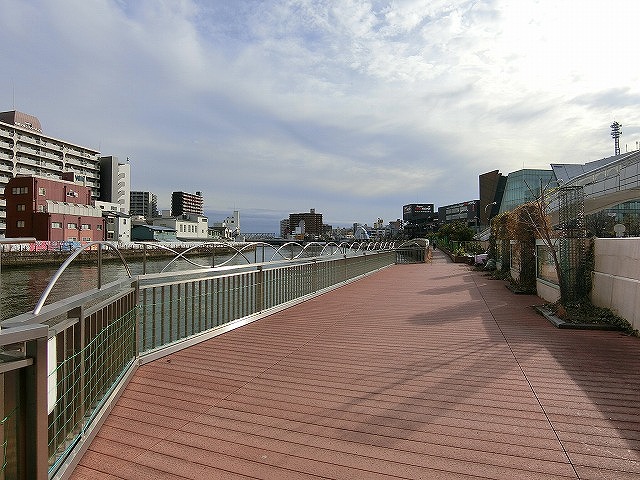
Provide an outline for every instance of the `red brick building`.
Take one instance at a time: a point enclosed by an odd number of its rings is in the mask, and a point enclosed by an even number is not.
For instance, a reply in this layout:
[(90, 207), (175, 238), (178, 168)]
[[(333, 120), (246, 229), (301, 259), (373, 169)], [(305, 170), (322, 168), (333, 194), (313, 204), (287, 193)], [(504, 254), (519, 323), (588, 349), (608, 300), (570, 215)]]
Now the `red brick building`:
[(32, 176), (18, 176), (9, 180), (5, 188), (6, 210), (6, 237), (34, 237), (38, 240), (47, 241), (73, 241), (84, 242), (104, 240), (104, 223), (101, 209), (94, 206), (91, 196), (91, 188), (69, 181)]

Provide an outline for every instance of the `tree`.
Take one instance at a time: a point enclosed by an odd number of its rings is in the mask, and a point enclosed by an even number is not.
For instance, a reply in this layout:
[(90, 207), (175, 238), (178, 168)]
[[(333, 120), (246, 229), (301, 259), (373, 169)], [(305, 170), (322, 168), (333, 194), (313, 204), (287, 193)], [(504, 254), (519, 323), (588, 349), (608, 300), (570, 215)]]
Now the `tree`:
[(604, 238), (615, 236), (613, 228), (615, 223), (615, 218), (611, 216), (605, 211), (601, 211), (594, 214), (588, 215), (584, 218), (588, 236)]
[[(527, 185), (535, 200), (529, 201), (522, 220), (535, 232), (536, 238), (540, 238), (551, 256), (557, 273), (560, 292), (560, 303), (565, 306), (570, 302), (577, 300), (576, 296), (584, 293), (577, 283), (584, 266), (584, 241), (585, 236), (584, 219), (584, 195), (582, 187), (574, 186), (550, 189), (550, 181), (540, 189), (540, 195), (536, 196), (529, 185)], [(550, 216), (550, 207), (553, 202), (558, 209), (559, 214), (558, 229), (553, 227)], [(582, 249), (580, 253), (582, 257), (579, 265), (573, 265), (568, 261), (574, 256), (570, 253)]]
[(457, 221), (442, 225), (438, 231), (438, 236), (442, 239), (447, 239), (450, 241), (459, 241), (457, 242), (471, 241), (474, 235), (474, 231), (463, 222)]

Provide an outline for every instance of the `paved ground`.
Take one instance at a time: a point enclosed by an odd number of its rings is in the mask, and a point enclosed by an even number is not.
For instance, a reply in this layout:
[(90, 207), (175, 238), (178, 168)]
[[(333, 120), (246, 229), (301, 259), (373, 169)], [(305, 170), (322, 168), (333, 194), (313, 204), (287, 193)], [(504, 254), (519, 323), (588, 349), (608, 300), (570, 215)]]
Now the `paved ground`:
[(73, 474), (73, 480), (128, 479), (450, 479), (640, 479), (640, 339), (613, 332), (557, 330), (529, 307), (541, 301), (536, 297), (511, 294), (502, 283), (436, 255), (432, 264), (395, 266), (335, 291), (140, 368)]

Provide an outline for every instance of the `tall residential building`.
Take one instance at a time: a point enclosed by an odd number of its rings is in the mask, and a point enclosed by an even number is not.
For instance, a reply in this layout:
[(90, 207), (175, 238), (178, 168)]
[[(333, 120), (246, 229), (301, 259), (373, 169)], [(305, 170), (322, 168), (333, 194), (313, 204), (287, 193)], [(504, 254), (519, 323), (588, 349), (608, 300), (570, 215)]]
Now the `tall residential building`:
[[(70, 172), (84, 179), (86, 186), (90, 187), (94, 201), (100, 197), (100, 178), (99, 151), (48, 136), (43, 134), (40, 122), (36, 117), (25, 113), (13, 110), (0, 113), (0, 194), (3, 194), (6, 185), (10, 179), (18, 175), (31, 175), (54, 179), (63, 179), (63, 172)], [(6, 200), (0, 200), (0, 236), (4, 236), (6, 228)]]
[(322, 225), (323, 227), (322, 214), (315, 213), (315, 209), (310, 209), (310, 211), (305, 213), (293, 213), (289, 215), (289, 234), (308, 236), (321, 236), (323, 232)]
[(159, 214), (157, 204), (157, 196), (151, 192), (145, 191), (130, 191), (130, 199), (129, 212), (131, 216), (142, 216), (149, 219), (159, 217)]
[(171, 215), (175, 217), (186, 214), (190, 214), (202, 216), (204, 212), (203, 208), (204, 204), (201, 192), (197, 192), (194, 194), (179, 191), (181, 192), (172, 192), (171, 209)]
[(113, 203), (119, 205), (119, 212), (128, 214), (130, 207), (130, 164), (119, 162), (117, 157), (113, 156), (104, 156), (99, 158), (100, 164), (100, 181), (101, 185), (100, 196), (100, 201)]

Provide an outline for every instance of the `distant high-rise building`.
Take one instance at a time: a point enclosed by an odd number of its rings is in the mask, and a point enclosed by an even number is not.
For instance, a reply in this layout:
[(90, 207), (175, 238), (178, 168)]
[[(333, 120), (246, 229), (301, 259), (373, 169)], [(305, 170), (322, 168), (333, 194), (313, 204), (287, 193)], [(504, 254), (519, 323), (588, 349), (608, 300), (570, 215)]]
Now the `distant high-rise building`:
[[(73, 174), (74, 180), (79, 181), (91, 188), (93, 200), (100, 199), (100, 169), (99, 158), (100, 152), (94, 149), (77, 145), (69, 142), (44, 135), (40, 122), (37, 117), (21, 112), (13, 110), (0, 113), (0, 194), (4, 194), (4, 189), (8, 181), (12, 178), (19, 175), (31, 175), (58, 180), (62, 179), (65, 172)], [(4, 236), (6, 228), (6, 200), (0, 200), (0, 236)]]
[(100, 158), (100, 185), (101, 183), (100, 198), (101, 201), (114, 203), (119, 205), (119, 212), (128, 214), (130, 209), (130, 164), (119, 162), (117, 157), (113, 156), (104, 156)]
[(203, 205), (204, 206), (203, 198), (201, 192), (197, 192), (194, 194), (179, 191), (181, 192), (172, 192), (171, 211), (171, 215), (175, 217), (182, 215), (189, 214), (200, 215), (200, 216), (204, 215)]
[(310, 209), (310, 211), (305, 213), (293, 213), (289, 215), (289, 234), (298, 234), (306, 236), (318, 236), (322, 235), (323, 231), (322, 227), (323, 223), (322, 218), (322, 214), (315, 213), (315, 209)]
[(282, 219), (280, 222), (280, 237), (285, 239), (290, 232), (290, 227), (289, 220), (287, 217), (286, 219)]
[(149, 219), (159, 217), (157, 205), (157, 196), (151, 192), (145, 191), (130, 191), (130, 201), (129, 212), (131, 216), (142, 216)]

